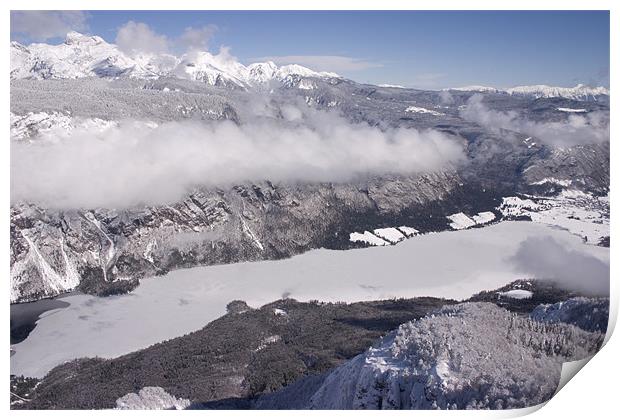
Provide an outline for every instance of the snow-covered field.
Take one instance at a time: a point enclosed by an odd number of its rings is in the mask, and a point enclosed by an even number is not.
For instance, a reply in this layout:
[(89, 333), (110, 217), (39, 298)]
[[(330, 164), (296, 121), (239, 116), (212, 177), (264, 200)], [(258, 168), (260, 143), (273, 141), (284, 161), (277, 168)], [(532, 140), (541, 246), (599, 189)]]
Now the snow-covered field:
[(391, 228), (386, 228), (376, 229), (372, 232), (376, 235), (387, 240), (392, 243), (396, 243), (406, 238), (404, 234), (397, 229), (389, 227)]
[(390, 244), (383, 239), (380, 238), (371, 232), (367, 231), (362, 233), (356, 232), (350, 233), (350, 242), (360, 242), (375, 246), (382, 246)]
[(555, 197), (537, 197), (533, 196), (523, 197), (505, 197), (502, 204), (498, 209), (506, 217), (529, 216), (533, 222), (558, 227), (579, 236), (591, 244), (598, 244), (602, 238), (610, 235), (609, 216), (609, 197), (597, 197), (575, 190), (564, 190)]
[(476, 224), (485, 224), (495, 220), (495, 214), (492, 212), (487, 211), (485, 212), (481, 212), (476, 215), (472, 217)]
[(374, 229), (372, 232), (366, 231), (362, 233), (358, 232), (350, 233), (349, 238), (350, 242), (360, 242), (374, 246), (378, 246), (393, 245), (403, 240), (419, 234), (418, 230), (414, 228), (406, 226), (400, 226), (397, 228), (391, 227)]
[(79, 357), (93, 356), (114, 357), (196, 330), (225, 313), (226, 303), (239, 298), (255, 307), (287, 296), (304, 301), (314, 299), (325, 301), (360, 301), (395, 297), (440, 296), (459, 299), (466, 298), (481, 290), (491, 290), (528, 275), (511, 267), (506, 260), (515, 254), (521, 242), (530, 237), (550, 236), (565, 246), (592, 255), (605, 262), (609, 263), (609, 249), (584, 244), (580, 238), (565, 231), (528, 222), (502, 222), (484, 228), (417, 236), (394, 247), (375, 247), (345, 251), (315, 250), (289, 259), (194, 268), (172, 272), (164, 276), (143, 280), (141, 285), (130, 294), (103, 298), (84, 295), (75, 295), (61, 298), (71, 306), (45, 313), (27, 339), (13, 347), (16, 353), (11, 357), (11, 373), (40, 377), (58, 364)]
[[(397, 228), (392, 227), (375, 229), (372, 231), (356, 232), (350, 233), (349, 238), (350, 242), (359, 242), (373, 246), (377, 246), (394, 245), (404, 240), (420, 234), (418, 230), (414, 228), (406, 226), (400, 226)], [(484, 211), (470, 217), (462, 212), (446, 216), (450, 221), (449, 226), (455, 230), (461, 230), (490, 223), (496, 219), (495, 213), (488, 211)]]
[(448, 218), (452, 221), (450, 224), (451, 227), (456, 230), (464, 229), (475, 226), (477, 224), (473, 220), (463, 213), (461, 212), (448, 216)]
[(489, 211), (485, 211), (472, 216), (471, 218), (462, 212), (453, 214), (446, 217), (451, 220), (450, 227), (456, 230), (460, 230), (469, 228), (478, 225), (482, 225), (490, 222), (495, 220), (495, 214)]

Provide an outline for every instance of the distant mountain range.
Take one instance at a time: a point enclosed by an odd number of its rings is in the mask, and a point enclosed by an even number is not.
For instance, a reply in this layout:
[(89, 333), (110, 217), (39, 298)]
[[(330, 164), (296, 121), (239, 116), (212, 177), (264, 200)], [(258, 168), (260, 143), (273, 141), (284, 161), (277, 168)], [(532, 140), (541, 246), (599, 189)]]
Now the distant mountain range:
[[(225, 51), (215, 55), (205, 51), (191, 51), (180, 56), (165, 53), (161, 54), (144, 54), (130, 55), (99, 37), (86, 35), (76, 32), (69, 32), (66, 37), (65, 42), (59, 45), (37, 43), (26, 46), (16, 42), (11, 42), (11, 79), (72, 79), (88, 77), (113, 78), (156, 79), (163, 77), (172, 77), (203, 82), (209, 85), (239, 88), (247, 88), (264, 85), (274, 80), (287, 84), (293, 84), (297, 87), (310, 89), (314, 86), (309, 82), (299, 82), (305, 78), (342, 79), (338, 74), (330, 72), (318, 72), (296, 64), (278, 66), (271, 61), (254, 63), (246, 66), (239, 62)], [(610, 94), (606, 87), (591, 87), (580, 84), (571, 88), (542, 85), (526, 86), (519, 86), (507, 89), (482, 86), (469, 86), (445, 90), (499, 93), (536, 98), (552, 98), (557, 97), (576, 100), (596, 100), (601, 96)], [(381, 85), (381, 87), (404, 88), (398, 85)]]
[(467, 86), (463, 87), (446, 89), (449, 90), (488, 93), (502, 93), (517, 96), (521, 96), (535, 98), (562, 98), (585, 101), (592, 100), (596, 100), (601, 96), (609, 96), (609, 89), (602, 87), (591, 87), (581, 84), (579, 84), (574, 87), (557, 87), (545, 85), (519, 86), (506, 89), (500, 89), (492, 87), (482, 86)]

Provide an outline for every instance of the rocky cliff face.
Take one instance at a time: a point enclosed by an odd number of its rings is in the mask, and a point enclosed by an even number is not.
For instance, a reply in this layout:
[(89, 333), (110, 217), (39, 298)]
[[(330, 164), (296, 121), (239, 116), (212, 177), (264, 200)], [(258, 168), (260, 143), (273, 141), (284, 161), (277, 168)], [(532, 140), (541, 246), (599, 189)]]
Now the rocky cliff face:
[(318, 247), (348, 247), (348, 233), (357, 228), (363, 229), (369, 224), (393, 221), (405, 217), (426, 204), (449, 197), (460, 181), (454, 172), (407, 178), (376, 179), (362, 184), (275, 185), (269, 182), (239, 185), (226, 190), (219, 189), (194, 191), (181, 201), (170, 205), (118, 210), (104, 209), (82, 210), (49, 210), (25, 203), (13, 206), (11, 212), (11, 302), (26, 301), (52, 296), (76, 288), (89, 293), (105, 294), (120, 293), (132, 289), (141, 278), (185, 267), (287, 257)]

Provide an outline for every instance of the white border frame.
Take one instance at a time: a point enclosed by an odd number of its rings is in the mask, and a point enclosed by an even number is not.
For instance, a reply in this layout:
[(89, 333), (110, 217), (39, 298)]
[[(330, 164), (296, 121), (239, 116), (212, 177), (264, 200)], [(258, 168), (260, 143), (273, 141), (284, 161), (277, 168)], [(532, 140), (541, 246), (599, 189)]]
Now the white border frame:
[[(355, 9), (368, 10), (591, 10), (610, 10), (611, 49), (610, 54), (610, 91), (613, 87), (615, 77), (614, 70), (618, 70), (618, 33), (620, 29), (620, 2), (608, 0), (570, 1), (536, 0), (506, 1), (473, 0), (467, 1), (449, 0), (405, 1), (385, 0), (378, 2), (359, 0), (354, 3), (323, 0), (299, 0), (294, 3), (289, 1), (263, 0), (259, 2), (247, 0), (229, 0), (225, 2), (199, 2), (188, 0), (177, 0), (173, 2), (155, 1), (148, 2), (132, 0), (93, 0), (88, 2), (72, 0), (45, 1), (41, 0), (4, 1), (5, 12), (1, 16), (1, 25), (4, 29), (2, 41), (8, 50), (10, 38), (9, 9), (24, 10), (50, 9), (61, 10), (138, 10), (142, 9), (165, 10), (259, 10), (263, 9), (306, 10), (345, 10), (354, 5)], [(619, 339), (608, 334), (608, 342), (586, 367), (539, 411), (535, 408), (522, 410), (490, 411), (386, 412), (379, 414), (375, 412), (346, 411), (330, 413), (343, 418), (368, 418), (372, 416), (430, 418), (508, 418), (535, 412), (530, 418), (547, 419), (551, 416), (565, 419), (608, 418), (615, 408), (618, 389), (620, 344)], [(9, 286), (9, 213), (10, 205), (9, 182), (9, 143), (6, 138), (1, 144), (0, 160), (3, 170), (1, 187), (4, 213), (0, 220), (5, 240), (1, 242), (0, 256), (4, 269), (7, 293)], [(243, 418), (247, 416), (269, 419), (290, 418), (314, 418), (326, 414), (321, 412), (257, 411), (196, 411), (182, 413), (183, 418), (202, 418), (206, 416), (218, 418)], [(86, 413), (82, 411), (51, 412), (10, 410), (10, 416), (16, 418), (28, 418), (43, 417), (54, 419), (82, 419)], [(610, 333), (615, 325), (618, 311), (618, 270), (616, 264), (616, 247), (611, 246), (611, 296)], [(172, 412), (148, 412), (140, 411), (126, 412), (94, 411), (87, 414), (98, 418), (119, 417), (143, 418), (152, 417), (162, 418), (177, 415)], [(0, 114), (8, 135), (9, 117), (9, 77), (2, 87), (4, 100)], [(618, 132), (616, 108), (611, 107), (611, 137), (615, 139)], [(611, 159), (611, 184), (616, 185), (617, 174), (616, 159)], [(6, 357), (2, 362), (4, 377), (8, 380), (10, 359)], [(9, 74), (9, 55), (6, 50), (2, 57), (5, 74)], [(7, 304), (2, 312), (4, 325), (9, 326), (10, 311)], [(615, 239), (618, 232), (612, 212), (611, 236)], [(610, 195), (613, 210), (619, 202), (613, 189)], [(6, 332), (3, 336), (4, 344), (8, 356), (9, 336)], [(9, 411), (9, 395), (7, 391), (4, 410)], [(614, 156), (615, 145), (612, 139), (610, 156)]]

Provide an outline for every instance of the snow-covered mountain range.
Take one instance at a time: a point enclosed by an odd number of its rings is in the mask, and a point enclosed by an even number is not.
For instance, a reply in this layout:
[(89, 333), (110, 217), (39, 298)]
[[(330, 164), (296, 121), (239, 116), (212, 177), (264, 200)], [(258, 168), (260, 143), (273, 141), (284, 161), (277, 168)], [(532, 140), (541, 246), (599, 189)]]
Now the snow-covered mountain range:
[[(302, 78), (319, 78), (323, 79), (340, 78), (338, 74), (330, 72), (318, 72), (296, 64), (278, 66), (271, 61), (254, 63), (246, 66), (239, 62), (224, 48), (217, 55), (204, 51), (190, 51), (180, 56), (165, 53), (159, 54), (143, 54), (130, 55), (98, 36), (85, 35), (77, 32), (69, 32), (64, 43), (57, 45), (36, 43), (26, 46), (16, 42), (11, 42), (11, 79), (73, 79), (86, 77), (152, 79), (168, 77), (200, 81), (210, 85), (247, 88), (266, 84), (274, 80), (304, 88), (311, 88), (307, 81), (303, 83)], [(469, 86), (447, 89), (458, 91), (471, 91), (485, 93), (498, 93), (536, 98), (552, 98), (557, 97), (575, 100), (595, 100), (602, 95), (609, 95), (609, 90), (604, 87), (591, 87), (580, 84), (574, 87), (558, 87), (543, 85), (521, 86), (505, 89), (483, 86)]]
[(519, 86), (505, 90), (508, 94), (518, 96), (528, 96), (538, 98), (546, 98), (559, 97), (576, 100), (582, 100), (595, 99), (600, 96), (605, 95), (609, 95), (609, 89), (601, 86), (597, 87), (590, 87), (583, 84), (579, 84), (571, 88), (549, 86), (545, 85)]
[(69, 32), (64, 43), (57, 45), (37, 43), (26, 46), (16, 42), (11, 42), (11, 79), (72, 79), (88, 77), (154, 79), (161, 77), (174, 77), (205, 82), (210, 85), (220, 85), (238, 87), (247, 87), (264, 84), (273, 80), (284, 82), (297, 77), (338, 78), (338, 74), (326, 72), (317, 72), (298, 65), (288, 65), (279, 67), (271, 61), (251, 64), (247, 66), (240, 63), (224, 49), (215, 55), (205, 51), (190, 51), (179, 57), (169, 54), (147, 54), (129, 55), (120, 50), (116, 45), (108, 43), (100, 37), (84, 35), (77, 32)]
[(559, 87), (544, 85), (521, 86), (505, 89), (501, 89), (493, 87), (483, 86), (469, 86), (446, 89), (447, 90), (488, 93), (501, 93), (516, 96), (520, 96), (532, 98), (562, 98), (581, 101), (596, 100), (601, 96), (609, 96), (609, 89), (601, 86), (597, 87), (591, 87), (583, 84), (579, 84), (574, 87)]

